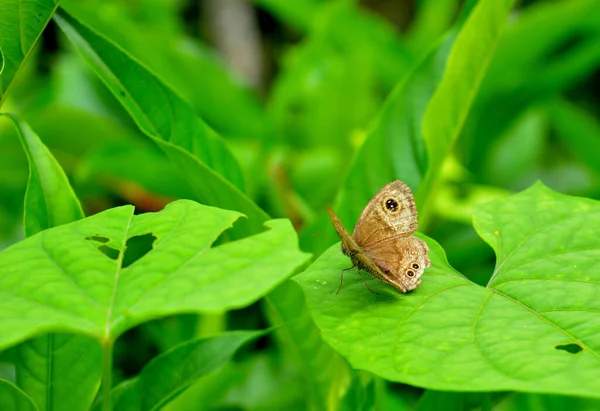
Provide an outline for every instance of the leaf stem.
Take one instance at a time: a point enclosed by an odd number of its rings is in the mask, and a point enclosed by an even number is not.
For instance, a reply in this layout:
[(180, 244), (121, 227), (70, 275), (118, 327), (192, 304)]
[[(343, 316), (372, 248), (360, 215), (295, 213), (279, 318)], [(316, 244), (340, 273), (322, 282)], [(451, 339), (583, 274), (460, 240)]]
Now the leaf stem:
[(111, 400), (112, 370), (112, 366), (113, 344), (110, 339), (107, 339), (102, 342), (103, 350), (103, 355), (102, 386), (102, 411), (111, 411), (112, 407)]

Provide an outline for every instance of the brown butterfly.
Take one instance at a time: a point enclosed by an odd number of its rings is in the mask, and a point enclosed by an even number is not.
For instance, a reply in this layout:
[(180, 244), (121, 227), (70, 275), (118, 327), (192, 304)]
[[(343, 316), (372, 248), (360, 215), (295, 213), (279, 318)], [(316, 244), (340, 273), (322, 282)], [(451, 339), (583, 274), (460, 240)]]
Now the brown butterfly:
[[(421, 277), (425, 268), (430, 267), (430, 261), (427, 256), (429, 249), (424, 241), (411, 235), (417, 230), (418, 225), (416, 208), (413, 195), (409, 187), (403, 182), (396, 180), (383, 187), (368, 204), (363, 211), (355, 227), (353, 235), (350, 235), (332, 209), (327, 207), (332, 222), (342, 242), (342, 252), (348, 256), (353, 263), (352, 267), (343, 270), (340, 280), (340, 286), (336, 294), (342, 289), (343, 271), (348, 270), (356, 266), (360, 276), (360, 270), (365, 270), (373, 276), (396, 287), (400, 291), (405, 293), (414, 289), (421, 283)], [(369, 290), (371, 290), (362, 276), (363, 281)]]

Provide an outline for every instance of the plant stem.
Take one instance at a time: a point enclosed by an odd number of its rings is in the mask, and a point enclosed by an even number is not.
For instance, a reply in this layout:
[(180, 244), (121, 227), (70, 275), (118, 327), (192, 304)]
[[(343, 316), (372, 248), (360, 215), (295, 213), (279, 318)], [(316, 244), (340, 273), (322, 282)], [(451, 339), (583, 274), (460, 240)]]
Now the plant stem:
[(112, 369), (112, 354), (113, 345), (111, 339), (107, 339), (102, 342), (103, 350), (103, 359), (102, 382), (101, 381), (102, 389), (102, 411), (111, 411), (112, 407), (111, 401)]

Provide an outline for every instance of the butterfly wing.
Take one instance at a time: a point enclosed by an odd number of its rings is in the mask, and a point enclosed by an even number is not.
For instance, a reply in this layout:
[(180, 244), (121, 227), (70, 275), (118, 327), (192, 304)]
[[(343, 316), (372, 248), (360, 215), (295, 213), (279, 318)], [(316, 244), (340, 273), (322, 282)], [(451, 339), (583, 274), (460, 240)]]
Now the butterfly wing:
[(397, 180), (384, 186), (366, 206), (357, 223), (354, 230), (353, 236), (359, 246), (365, 249), (373, 247), (380, 242), (390, 238), (405, 237), (415, 232), (418, 226), (416, 205), (415, 204), (413, 195), (409, 187), (403, 182)]
[(425, 268), (431, 267), (430, 261), (427, 255), (429, 249), (426, 243), (422, 240), (413, 236), (408, 237), (392, 238), (386, 241), (383, 241), (368, 250), (365, 250), (365, 254), (369, 259), (378, 269), (380, 273), (376, 276), (382, 280), (392, 285), (402, 292), (405, 293), (414, 289), (421, 283), (421, 277)]

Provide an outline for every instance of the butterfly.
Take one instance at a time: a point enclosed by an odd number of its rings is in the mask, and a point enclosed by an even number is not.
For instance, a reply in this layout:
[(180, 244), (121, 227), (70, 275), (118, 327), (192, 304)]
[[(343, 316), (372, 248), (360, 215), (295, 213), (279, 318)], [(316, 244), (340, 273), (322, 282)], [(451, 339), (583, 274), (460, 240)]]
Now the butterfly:
[(360, 270), (366, 271), (373, 276), (393, 286), (403, 293), (413, 290), (422, 282), (421, 277), (425, 268), (430, 267), (430, 261), (427, 255), (429, 248), (424, 241), (411, 235), (418, 229), (417, 211), (413, 195), (409, 187), (401, 181), (396, 180), (383, 187), (366, 206), (357, 222), (352, 235), (348, 232), (332, 209), (327, 207), (330, 218), (341, 240), (342, 252), (349, 257), (353, 265), (343, 270), (340, 279), (340, 285), (336, 294), (341, 290), (344, 271), (357, 267), (363, 281), (369, 290), (373, 292), (368, 286)]

